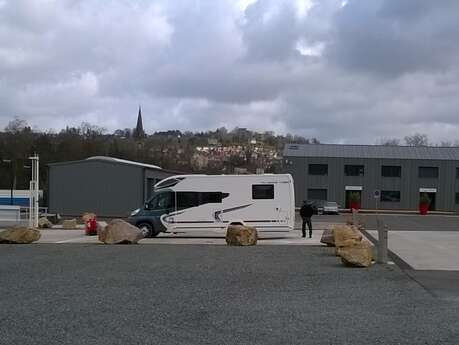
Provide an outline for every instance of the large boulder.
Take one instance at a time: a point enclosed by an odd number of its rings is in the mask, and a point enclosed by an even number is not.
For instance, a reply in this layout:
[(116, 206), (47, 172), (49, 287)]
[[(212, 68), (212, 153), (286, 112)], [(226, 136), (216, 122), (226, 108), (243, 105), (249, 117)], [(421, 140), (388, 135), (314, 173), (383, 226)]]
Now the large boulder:
[(373, 248), (367, 241), (363, 241), (359, 243), (352, 246), (338, 248), (338, 253), (341, 258), (343, 264), (347, 266), (360, 267), (368, 267), (372, 264), (373, 256)]
[(64, 220), (62, 225), (63, 229), (76, 229), (77, 227), (77, 220), (75, 219), (72, 219), (68, 220)]
[(94, 213), (84, 213), (81, 218), (84, 224), (85, 224), (92, 219), (95, 219), (96, 218), (96, 214)]
[(334, 238), (333, 229), (327, 229), (323, 231), (322, 236), (320, 242), (325, 244), (328, 246), (335, 246), (335, 242)]
[(352, 246), (357, 244), (361, 242), (362, 236), (360, 232), (353, 227), (348, 225), (337, 225), (333, 227), (333, 231), (334, 241), (336, 247), (343, 247)]
[(144, 237), (140, 229), (120, 219), (113, 219), (107, 226), (98, 228), (98, 237), (100, 241), (106, 244), (135, 244)]
[(257, 231), (254, 227), (250, 227), (239, 225), (229, 225), (226, 234), (226, 241), (227, 245), (236, 246), (249, 246), (257, 244), (258, 236)]
[(41, 234), (39, 230), (22, 227), (16, 227), (18, 228), (13, 228), (5, 230), (0, 232), (0, 243), (23, 244), (27, 244), (40, 240)]
[(52, 228), (52, 223), (45, 217), (40, 217), (38, 221), (38, 227), (41, 228)]

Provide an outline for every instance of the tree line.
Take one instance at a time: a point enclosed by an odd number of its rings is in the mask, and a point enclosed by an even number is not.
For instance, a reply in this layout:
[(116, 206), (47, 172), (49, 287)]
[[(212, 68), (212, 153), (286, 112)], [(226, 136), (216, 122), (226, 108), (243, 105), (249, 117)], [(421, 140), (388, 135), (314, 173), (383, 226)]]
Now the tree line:
[[(158, 165), (165, 169), (189, 173), (219, 173), (219, 171), (196, 171), (196, 167), (191, 163), (197, 146), (209, 146), (209, 139), (213, 139), (223, 146), (239, 145), (250, 151), (253, 147), (248, 143), (252, 140), (262, 143), (263, 147), (275, 150), (280, 155), (285, 144), (292, 143), (320, 143), (316, 138), (310, 139), (295, 135), (277, 135), (273, 132), (260, 133), (241, 128), (236, 128), (230, 131), (223, 127), (217, 129), (213, 131), (199, 132), (173, 130), (157, 132), (137, 138), (133, 129), (118, 129), (108, 134), (106, 129), (86, 122), (77, 127), (67, 127), (58, 132), (50, 130), (42, 131), (31, 128), (25, 120), (15, 117), (0, 133), (0, 189), (28, 189), (30, 178), (30, 163), (28, 159), (29, 155), (36, 153), (40, 155), (40, 183), (46, 194), (48, 179), (47, 164), (51, 163), (85, 159), (92, 156), (108, 156), (151, 164)], [(243, 168), (251, 165), (250, 160), (242, 160), (235, 157), (227, 163)], [(277, 172), (274, 166), (272, 172)]]
[[(48, 179), (47, 164), (51, 163), (85, 159), (92, 156), (108, 156), (158, 165), (165, 169), (188, 173), (231, 173), (226, 168), (249, 168), (253, 170), (257, 166), (250, 158), (254, 146), (249, 143), (254, 140), (267, 150), (275, 151), (280, 156), (285, 145), (293, 143), (300, 144), (320, 144), (319, 140), (315, 138), (311, 139), (296, 135), (278, 135), (271, 131), (260, 133), (241, 128), (229, 130), (224, 127), (204, 132), (181, 131), (177, 130), (162, 131), (136, 138), (134, 129), (127, 128), (108, 133), (106, 129), (86, 122), (77, 127), (67, 127), (58, 132), (37, 130), (30, 127), (26, 121), (15, 117), (0, 133), (0, 189), (29, 189), (30, 167), (29, 154), (38, 153), (40, 157), (40, 183), (46, 194)], [(232, 157), (225, 163), (225, 170), (211, 166), (199, 170), (192, 162), (197, 147), (204, 147), (216, 142), (222, 146), (242, 146), (246, 157), (243, 159), (239, 156)], [(426, 134), (417, 133), (404, 137), (404, 144), (411, 146), (428, 146), (433, 145)], [(402, 145), (402, 140), (395, 138), (377, 140), (378, 145)], [(446, 142), (440, 142), (440, 146), (459, 146), (459, 142)], [(280, 172), (281, 167), (273, 165), (266, 172)]]
[(402, 145), (409, 146), (428, 146), (451, 147), (459, 147), (459, 140), (451, 141), (446, 140), (439, 143), (434, 143), (430, 141), (427, 134), (421, 133), (416, 133), (412, 135), (404, 137), (403, 141), (398, 138), (382, 138), (376, 141), (376, 144), (380, 145), (389, 146), (398, 146)]

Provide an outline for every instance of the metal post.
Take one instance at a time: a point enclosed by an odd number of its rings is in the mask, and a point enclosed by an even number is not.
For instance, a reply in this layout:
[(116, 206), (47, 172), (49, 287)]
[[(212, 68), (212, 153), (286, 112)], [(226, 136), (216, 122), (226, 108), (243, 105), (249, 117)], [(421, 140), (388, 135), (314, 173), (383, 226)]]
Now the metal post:
[(29, 209), (30, 209), (29, 216), (29, 226), (36, 228), (38, 227), (39, 203), (39, 157), (36, 153), (35, 155), (28, 158), (32, 161), (31, 177), (30, 186)]
[(10, 173), (11, 177), (10, 194), (10, 205), (14, 205), (14, 179), (13, 164), (14, 163), (10, 162), (10, 167), (11, 171)]
[(35, 209), (35, 227), (38, 228), (39, 207), (39, 158), (38, 154), (35, 154), (36, 160), (36, 175), (35, 173), (36, 181), (36, 190)]
[(358, 227), (359, 223), (358, 225), (358, 218), (357, 213), (359, 212), (355, 209), (352, 209), (352, 222), (354, 226)]
[(378, 239), (377, 258), (377, 263), (382, 264), (386, 264), (388, 261), (388, 253), (387, 255), (388, 247), (388, 233), (387, 228), (384, 224), (382, 220), (378, 219), (377, 220)]

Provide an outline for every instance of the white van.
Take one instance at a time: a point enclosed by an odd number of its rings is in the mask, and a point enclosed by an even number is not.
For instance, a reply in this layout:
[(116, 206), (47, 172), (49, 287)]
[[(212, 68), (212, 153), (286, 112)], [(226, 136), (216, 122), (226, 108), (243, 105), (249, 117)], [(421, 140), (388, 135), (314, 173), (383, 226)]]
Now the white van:
[(162, 232), (171, 232), (210, 229), (225, 230), (231, 224), (239, 224), (253, 226), (262, 231), (288, 231), (294, 228), (295, 213), (293, 180), (291, 174), (263, 174), (261, 175), (180, 175), (167, 178), (155, 184), (153, 197), (142, 207), (132, 212), (128, 220), (132, 224), (142, 229), (146, 236), (155, 236)]

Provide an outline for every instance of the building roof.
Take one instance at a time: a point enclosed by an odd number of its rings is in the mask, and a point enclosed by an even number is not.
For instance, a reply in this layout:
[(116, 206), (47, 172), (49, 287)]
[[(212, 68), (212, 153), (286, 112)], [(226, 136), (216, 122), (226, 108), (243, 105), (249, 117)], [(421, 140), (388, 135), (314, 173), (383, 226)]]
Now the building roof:
[(406, 146), (361, 145), (320, 144), (287, 144), (284, 149), (284, 157), (323, 157), (346, 158), (362, 158), (385, 159), (407, 159), (430, 160), (459, 160), (459, 147), (434, 147), (424, 146), (420, 147)]
[(154, 165), (137, 162), (121, 159), (105, 156), (94, 156), (83, 160), (77, 161), (62, 162), (49, 164), (49, 166), (62, 165), (72, 164), (85, 162), (90, 161), (99, 161), (112, 163), (129, 165), (133, 166), (137, 166), (145, 168), (160, 170), (164, 171), (161, 167)]
[(148, 164), (132, 161), (116, 158), (105, 156), (94, 156), (86, 159), (87, 160), (94, 160), (111, 162), (116, 163), (132, 165), (139, 166), (147, 168), (158, 169), (162, 170), (162, 168), (158, 166), (154, 165)]

